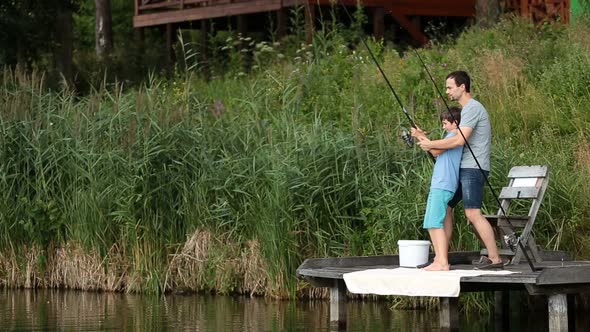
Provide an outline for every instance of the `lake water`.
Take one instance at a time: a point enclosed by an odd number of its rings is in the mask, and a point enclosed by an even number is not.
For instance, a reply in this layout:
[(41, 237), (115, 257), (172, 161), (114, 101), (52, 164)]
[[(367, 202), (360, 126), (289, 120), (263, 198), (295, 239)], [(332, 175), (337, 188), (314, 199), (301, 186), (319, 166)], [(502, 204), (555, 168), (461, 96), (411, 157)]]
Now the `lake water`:
[[(188, 295), (177, 295), (157, 296), (60, 290), (16, 290), (0, 289), (0, 331), (257, 331), (329, 331), (329, 301), (282, 301), (238, 296)], [(390, 310), (387, 301), (348, 301), (348, 325), (345, 331), (426, 331), (439, 330), (438, 313), (424, 310)], [(470, 315), (460, 314), (461, 331), (494, 331), (493, 316)], [(546, 317), (525, 315), (516, 318), (513, 313), (511, 331), (541, 331), (547, 329)]]

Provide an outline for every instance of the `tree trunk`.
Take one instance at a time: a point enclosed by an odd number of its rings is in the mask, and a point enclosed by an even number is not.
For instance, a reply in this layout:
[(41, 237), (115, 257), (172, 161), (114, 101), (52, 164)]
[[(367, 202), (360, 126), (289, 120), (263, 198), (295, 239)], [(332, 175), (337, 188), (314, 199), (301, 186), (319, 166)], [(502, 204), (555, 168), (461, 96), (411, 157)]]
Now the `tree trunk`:
[(112, 16), (111, 15), (111, 0), (95, 0), (96, 9), (95, 26), (96, 48), (96, 53), (100, 58), (104, 58), (110, 54), (113, 48)]
[(499, 0), (476, 0), (476, 24), (481, 27), (487, 28), (492, 26), (496, 24), (499, 20), (500, 14), (501, 12), (500, 7)]
[(69, 87), (73, 82), (73, 21), (71, 5), (69, 0), (63, 0), (58, 9), (56, 29), (58, 41), (58, 46), (56, 54), (57, 66), (58, 69), (63, 76)]

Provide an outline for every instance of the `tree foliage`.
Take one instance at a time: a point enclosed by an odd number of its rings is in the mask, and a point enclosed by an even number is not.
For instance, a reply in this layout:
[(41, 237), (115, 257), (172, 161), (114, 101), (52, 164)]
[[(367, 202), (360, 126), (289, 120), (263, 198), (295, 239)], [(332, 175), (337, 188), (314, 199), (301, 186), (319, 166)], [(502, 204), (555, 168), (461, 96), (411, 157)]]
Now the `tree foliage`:
[(0, 36), (0, 64), (16, 65), (18, 63), (31, 63), (38, 60), (44, 54), (51, 50), (55, 39), (55, 27), (57, 14), (57, 10), (64, 1), (56, 0), (37, 1), (33, 0), (10, 0), (0, 2), (0, 29), (3, 33)]

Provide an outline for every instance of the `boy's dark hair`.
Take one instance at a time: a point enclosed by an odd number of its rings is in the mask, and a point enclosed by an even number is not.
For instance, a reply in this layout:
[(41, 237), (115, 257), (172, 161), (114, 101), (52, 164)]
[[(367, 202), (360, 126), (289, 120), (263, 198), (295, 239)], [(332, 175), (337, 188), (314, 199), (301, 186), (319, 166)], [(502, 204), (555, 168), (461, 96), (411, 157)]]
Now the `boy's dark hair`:
[(449, 110), (444, 110), (441, 114), (440, 119), (441, 117), (441, 121), (446, 120), (452, 123), (456, 120), (457, 127), (460, 123), (461, 117), (461, 110), (459, 107), (453, 106), (448, 109)]
[(470, 93), (470, 82), (471, 80), (469, 75), (464, 71), (456, 71), (452, 72), (446, 76), (446, 79), (453, 78), (457, 86), (459, 86), (463, 84), (465, 85), (465, 91), (469, 93)]

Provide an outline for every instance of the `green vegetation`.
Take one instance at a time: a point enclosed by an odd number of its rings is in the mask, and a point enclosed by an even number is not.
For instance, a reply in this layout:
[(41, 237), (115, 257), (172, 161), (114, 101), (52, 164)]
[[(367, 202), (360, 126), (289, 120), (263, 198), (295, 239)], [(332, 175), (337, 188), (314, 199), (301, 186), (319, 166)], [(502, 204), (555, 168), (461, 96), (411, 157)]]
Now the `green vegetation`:
[[(352, 51), (342, 33), (319, 31), (312, 45), (297, 45), (292, 42), (251, 44), (253, 69), (243, 72), (238, 48), (226, 39), (229, 64), (209, 82), (201, 79), (186, 56), (186, 68), (169, 81), (153, 77), (139, 88), (127, 88), (122, 84), (104, 84), (83, 97), (67, 90), (47, 91), (42, 74), (4, 70), (0, 88), (0, 285), (11, 287), (58, 287), (145, 292), (157, 292), (180, 288), (228, 293), (235, 292), (281, 297), (326, 296), (295, 279), (295, 268), (307, 257), (395, 254), (398, 239), (428, 238), (421, 226), (432, 166), (430, 159), (419, 149), (408, 149), (399, 137), (400, 128), (408, 124), (367, 53), (360, 47)], [(568, 250), (578, 258), (589, 258), (590, 196), (590, 144), (586, 133), (590, 132), (590, 21), (580, 20), (572, 28), (553, 24), (536, 27), (522, 20), (506, 20), (489, 30), (468, 29), (456, 40), (439, 43), (419, 51), (442, 89), (444, 75), (459, 68), (472, 73), (474, 94), (490, 111), (494, 133), (491, 182), (495, 188), (503, 187), (509, 167), (521, 164), (547, 164), (553, 176), (534, 232), (539, 244), (546, 248)], [(369, 41), (395, 88), (422, 128), (439, 128), (438, 115), (442, 104), (413, 51), (401, 55), (377, 42)], [(458, 212), (452, 250), (476, 250), (480, 245)], [(488, 191), (484, 209), (492, 213), (498, 206)], [(186, 42), (184, 52), (189, 56), (191, 44)]]

